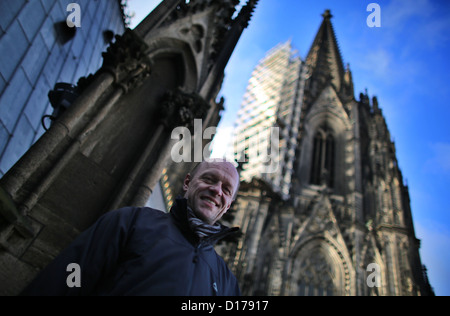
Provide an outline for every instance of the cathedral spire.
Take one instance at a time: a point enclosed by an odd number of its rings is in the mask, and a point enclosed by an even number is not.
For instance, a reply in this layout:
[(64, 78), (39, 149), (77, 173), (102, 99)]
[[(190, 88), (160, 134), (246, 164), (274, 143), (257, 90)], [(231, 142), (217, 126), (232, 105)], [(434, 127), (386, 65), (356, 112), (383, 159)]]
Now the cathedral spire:
[(333, 16), (330, 10), (326, 10), (323, 14), (323, 21), (315, 38), (312, 46), (308, 54), (306, 61), (312, 75), (317, 79), (323, 83), (328, 81), (329, 78), (339, 93), (341, 89), (345, 72), (343, 62), (334, 30), (331, 20)]
[(324, 14), (321, 15), (325, 18), (323, 19), (328, 19), (328, 20), (332, 18), (334, 16), (330, 13), (332, 12), (328, 9), (326, 10), (325, 10)]
[(259, 0), (248, 0), (246, 4), (243, 6), (238, 15), (234, 20), (229, 30), (227, 35), (224, 40), (223, 49), (221, 55), (222, 62), (226, 64), (231, 56), (232, 53), (245, 28), (247, 28)]
[(240, 23), (243, 28), (247, 28), (248, 26), (254, 11), (257, 5), (259, 0), (248, 0), (246, 4), (241, 10), (236, 20)]
[(219, 74), (223, 74), (226, 66), (243, 32), (248, 26), (259, 0), (247, 0), (246, 4), (242, 7), (236, 18), (232, 20), (231, 25), (228, 29), (221, 42), (217, 49), (217, 56), (215, 64), (215, 69), (211, 72), (216, 82), (214, 83), (217, 85), (219, 81), (223, 79)]

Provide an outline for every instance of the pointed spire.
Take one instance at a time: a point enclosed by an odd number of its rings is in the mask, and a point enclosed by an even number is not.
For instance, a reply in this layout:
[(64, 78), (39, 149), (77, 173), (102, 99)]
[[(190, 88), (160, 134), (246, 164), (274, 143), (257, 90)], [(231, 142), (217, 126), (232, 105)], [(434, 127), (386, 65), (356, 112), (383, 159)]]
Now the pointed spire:
[[(247, 28), (257, 5), (259, 0), (247, 0), (247, 3), (241, 9), (237, 17), (233, 20), (230, 28), (227, 32), (221, 43), (221, 45), (217, 47), (217, 56), (218, 57), (214, 58), (215, 62), (215, 70), (219, 73), (223, 73), (224, 70), (245, 28)], [(221, 77), (216, 75), (217, 78)]]
[(322, 14), (323, 20), (306, 60), (307, 65), (309, 66), (313, 75), (315, 74), (318, 79), (324, 82), (331, 78), (331, 81), (339, 92), (341, 89), (344, 78), (345, 70), (335, 34), (331, 21), (332, 15), (330, 10), (324, 10), (326, 11)]
[(247, 28), (252, 17), (254, 11), (256, 7), (259, 0), (248, 0), (246, 4), (241, 10), (237, 18), (236, 19), (241, 25), (244, 29)]
[(325, 18), (323, 19), (327, 19), (329, 20), (334, 16), (330, 13), (332, 12), (328, 9), (321, 15)]
[(346, 70), (345, 68), (344, 80), (346, 87), (346, 94), (352, 96), (353, 98), (354, 94), (354, 87), (352, 73), (350, 69), (350, 64), (347, 63)]

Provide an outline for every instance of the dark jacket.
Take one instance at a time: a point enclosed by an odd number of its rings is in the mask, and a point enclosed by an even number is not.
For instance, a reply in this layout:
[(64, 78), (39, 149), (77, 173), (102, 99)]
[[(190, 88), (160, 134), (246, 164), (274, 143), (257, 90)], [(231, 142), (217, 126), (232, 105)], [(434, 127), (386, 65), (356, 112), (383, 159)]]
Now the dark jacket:
[[(188, 226), (186, 200), (180, 198), (169, 214), (149, 208), (126, 208), (110, 212), (101, 217), (94, 225), (84, 232), (48, 266), (40, 274), (25, 290), (21, 295), (115, 295), (174, 296), (238, 296), (240, 292), (236, 279), (220, 256), (215, 252), (213, 245), (220, 239), (235, 232), (237, 228), (230, 229), (224, 226), (221, 232), (199, 242)], [(81, 287), (69, 287), (67, 281), (73, 280), (75, 270), (67, 269), (70, 263), (78, 264), (81, 272)]]

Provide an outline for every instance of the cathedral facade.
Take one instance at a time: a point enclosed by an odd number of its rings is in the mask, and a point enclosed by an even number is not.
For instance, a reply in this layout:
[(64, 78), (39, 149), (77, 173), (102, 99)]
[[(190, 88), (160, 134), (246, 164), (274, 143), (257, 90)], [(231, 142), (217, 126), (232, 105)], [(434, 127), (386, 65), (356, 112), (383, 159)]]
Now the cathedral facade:
[[(241, 135), (247, 130), (245, 114), (250, 103), (258, 103), (258, 95), (255, 91), (267, 89), (267, 80), (260, 74), (275, 73), (283, 78), (275, 80), (278, 84), (269, 99), (275, 101), (273, 111), (276, 116), (272, 121), (280, 130), (279, 168), (275, 173), (262, 176), (251, 173), (256, 167), (254, 163), (248, 169), (244, 163), (242, 174), (243, 181), (229, 224), (241, 227), (243, 234), (236, 243), (222, 247), (221, 251), (240, 281), (244, 295), (352, 296), (357, 295), (434, 295), (419, 256), (420, 243), (414, 232), (409, 193), (397, 161), (395, 147), (376, 97), (371, 98), (365, 93), (355, 97), (352, 76), (349, 66), (344, 66), (331, 20), (332, 14), (327, 10), (307, 58), (303, 61), (290, 49), (290, 43), (279, 45), (267, 55), (255, 69), (237, 123)], [(252, 150), (251, 142), (245, 145), (245, 136), (237, 145), (236, 153)], [(251, 104), (252, 110), (259, 107)]]
[[(263, 88), (272, 92), (267, 99), (271, 109), (256, 106), (258, 101), (249, 89), (248, 106), (274, 118), (269, 122), (280, 129), (278, 169), (263, 177), (257, 164), (244, 166), (242, 184), (229, 223), (241, 227), (243, 234), (235, 243), (220, 245), (220, 251), (238, 278), (244, 295), (433, 295), (419, 256), (420, 241), (415, 237), (408, 191), (397, 162), (395, 148), (376, 98), (370, 99), (366, 92), (355, 99), (351, 73), (343, 64), (332, 25), (330, 12), (326, 10), (323, 22), (305, 62), (291, 52), (289, 44), (281, 45), (265, 63), (278, 78)], [(247, 27), (258, 0), (247, 0), (237, 13), (239, 0), (165, 0), (135, 29), (121, 32), (104, 53), (102, 67), (93, 74), (77, 81), (78, 96), (70, 106), (0, 179), (0, 295), (16, 295), (66, 246), (80, 233), (108, 211), (125, 206), (146, 206), (158, 182), (163, 183), (162, 190), (165, 198), (174, 197), (179, 188), (170, 187), (169, 183), (178, 183), (189, 167), (171, 164), (170, 151), (175, 142), (170, 132), (181, 125), (192, 130), (194, 119), (202, 119), (202, 130), (218, 124), (225, 102), (216, 100), (223, 80), (225, 67), (243, 31)], [(264, 72), (261, 68), (252, 84), (257, 87), (264, 82)], [(246, 145), (245, 137), (240, 151), (251, 155), (251, 146)], [(24, 105), (11, 102), (11, 108), (22, 109)], [(243, 124), (248, 123), (245, 111), (241, 118)], [(271, 134), (260, 132), (261, 140)]]

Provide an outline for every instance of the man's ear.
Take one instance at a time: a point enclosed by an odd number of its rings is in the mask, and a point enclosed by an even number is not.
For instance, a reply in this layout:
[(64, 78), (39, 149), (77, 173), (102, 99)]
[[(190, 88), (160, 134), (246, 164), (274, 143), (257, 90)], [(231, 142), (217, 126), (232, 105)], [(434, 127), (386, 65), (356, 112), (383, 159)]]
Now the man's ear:
[(191, 181), (191, 175), (189, 174), (187, 174), (183, 183), (183, 191), (186, 192), (187, 192), (188, 189)]

